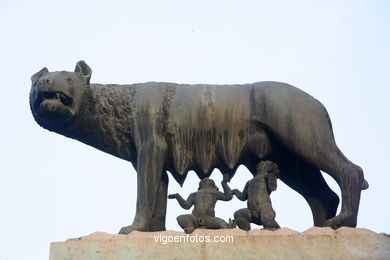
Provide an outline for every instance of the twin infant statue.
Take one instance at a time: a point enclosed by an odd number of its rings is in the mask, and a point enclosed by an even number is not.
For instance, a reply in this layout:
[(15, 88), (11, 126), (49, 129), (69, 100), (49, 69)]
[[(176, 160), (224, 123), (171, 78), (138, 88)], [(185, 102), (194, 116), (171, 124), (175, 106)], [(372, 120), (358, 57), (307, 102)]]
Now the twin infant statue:
[[(224, 173), (222, 184), (224, 192), (220, 192), (212, 179), (205, 178), (200, 181), (198, 190), (190, 194), (186, 201), (178, 194), (169, 194), (168, 199), (176, 199), (181, 207), (188, 210), (194, 205), (193, 213), (178, 216), (177, 221), (187, 234), (192, 233), (196, 228), (217, 229), (235, 228), (237, 224), (238, 227), (246, 231), (250, 230), (250, 223), (254, 223), (258, 225), (263, 225), (264, 229), (268, 229), (272, 230), (280, 228), (278, 224), (275, 220), (275, 215), (270, 198), (270, 193), (276, 190), (277, 186), (277, 179), (279, 176), (279, 167), (274, 163), (270, 161), (262, 161), (257, 166), (256, 174), (253, 179), (249, 180), (246, 184), (242, 192), (236, 189), (231, 190), (227, 183), (228, 181), (228, 175)], [(229, 220), (229, 223), (222, 219), (215, 217), (215, 212), (214, 210), (217, 200), (230, 201), (234, 195), (242, 201), (247, 200), (247, 207), (236, 211), (234, 214), (234, 221)]]

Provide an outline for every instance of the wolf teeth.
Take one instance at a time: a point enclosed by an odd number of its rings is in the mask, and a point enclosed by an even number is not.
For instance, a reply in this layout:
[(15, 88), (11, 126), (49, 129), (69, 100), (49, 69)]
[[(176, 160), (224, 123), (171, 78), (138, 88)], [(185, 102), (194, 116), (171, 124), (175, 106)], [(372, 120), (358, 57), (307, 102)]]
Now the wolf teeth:
[(71, 103), (69, 98), (65, 95), (61, 93), (60, 92), (59, 97), (60, 101), (65, 105), (69, 105)]

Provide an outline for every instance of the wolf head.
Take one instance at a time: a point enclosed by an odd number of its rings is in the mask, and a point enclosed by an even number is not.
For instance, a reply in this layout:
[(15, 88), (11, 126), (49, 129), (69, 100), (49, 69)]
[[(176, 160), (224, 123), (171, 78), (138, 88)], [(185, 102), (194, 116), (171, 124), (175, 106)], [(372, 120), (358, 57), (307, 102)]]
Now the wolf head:
[(32, 83), (30, 94), (30, 105), (32, 113), (36, 121), (43, 127), (52, 130), (64, 128), (71, 124), (78, 113), (80, 108), (85, 90), (89, 83), (92, 72), (91, 68), (83, 61), (79, 61), (77, 64), (74, 72), (63, 71), (53, 72), (49, 72), (47, 68), (44, 68), (31, 77)]

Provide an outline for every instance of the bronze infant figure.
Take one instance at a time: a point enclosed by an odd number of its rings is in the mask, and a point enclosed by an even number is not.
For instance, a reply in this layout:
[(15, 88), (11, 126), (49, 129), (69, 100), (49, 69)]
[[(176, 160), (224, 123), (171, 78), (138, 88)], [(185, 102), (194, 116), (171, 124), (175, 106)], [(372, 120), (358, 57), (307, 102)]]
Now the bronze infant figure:
[(227, 185), (228, 175), (224, 175), (222, 183), (224, 193), (220, 192), (212, 179), (205, 178), (200, 181), (198, 191), (191, 193), (186, 201), (178, 194), (171, 194), (167, 197), (170, 199), (177, 199), (181, 207), (185, 209), (190, 209), (194, 204), (194, 209), (192, 214), (181, 215), (177, 217), (177, 221), (186, 233), (192, 233), (196, 228), (217, 229), (221, 229), (234, 228), (235, 226), (234, 222), (229, 221), (228, 223), (222, 219), (215, 217), (215, 212), (214, 210), (217, 200), (230, 201), (233, 196), (232, 192), (229, 186)]
[(247, 208), (241, 209), (234, 213), (234, 219), (238, 226), (240, 228), (247, 231), (250, 230), (250, 223), (254, 223), (259, 225), (263, 225), (264, 229), (274, 230), (280, 228), (278, 224), (275, 220), (275, 212), (272, 207), (270, 196), (269, 196), (271, 192), (276, 190), (277, 186), (277, 179), (279, 176), (279, 169), (277, 165), (270, 161), (263, 161), (257, 165), (257, 172), (253, 179), (249, 180), (246, 184), (242, 193), (235, 188), (232, 192), (237, 198), (243, 201), (247, 200)]

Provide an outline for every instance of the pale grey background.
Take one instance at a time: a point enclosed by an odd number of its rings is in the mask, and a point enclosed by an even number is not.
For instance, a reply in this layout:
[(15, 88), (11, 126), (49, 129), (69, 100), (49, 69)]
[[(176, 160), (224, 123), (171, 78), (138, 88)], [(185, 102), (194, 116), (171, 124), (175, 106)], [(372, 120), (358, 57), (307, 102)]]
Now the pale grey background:
[[(370, 188), (362, 193), (358, 226), (378, 232), (390, 232), (388, 199), (390, 194), (390, 179), (387, 166), (390, 128), (389, 120), (390, 34), (390, 1), (384, 1), (170, 1), (91, 1), (22, 1), (0, 0), (0, 13), (1, 128), (0, 199), (0, 259), (47, 259), (50, 241), (61, 241), (99, 231), (115, 233), (123, 226), (131, 223), (135, 212), (136, 176), (131, 164), (78, 142), (40, 128), (34, 121), (29, 109), (28, 98), (31, 75), (46, 66), (51, 70), (73, 70), (77, 61), (84, 58), (93, 70), (92, 82), (105, 83), (133, 83), (149, 81), (163, 81), (183, 83), (246, 83), (265, 80), (288, 82), (310, 93), (326, 106), (331, 116), (337, 143), (345, 154), (364, 169)], [(308, 206), (300, 196), (279, 182), (279, 189), (271, 196), (281, 226), (303, 231), (312, 226), (311, 214)], [(171, 177), (169, 191), (186, 196), (197, 188), (198, 180), (191, 172), (182, 189)], [(245, 204), (235, 199), (230, 202), (218, 202), (216, 211), (217, 215), (226, 219)], [(169, 201), (167, 229), (180, 230), (174, 217), (189, 211), (182, 210), (175, 201)], [(242, 189), (250, 174), (241, 167), (229, 186)], [(221, 175), (213, 172), (212, 177), (220, 184)], [(337, 186), (331, 179), (330, 184), (339, 192)]]

